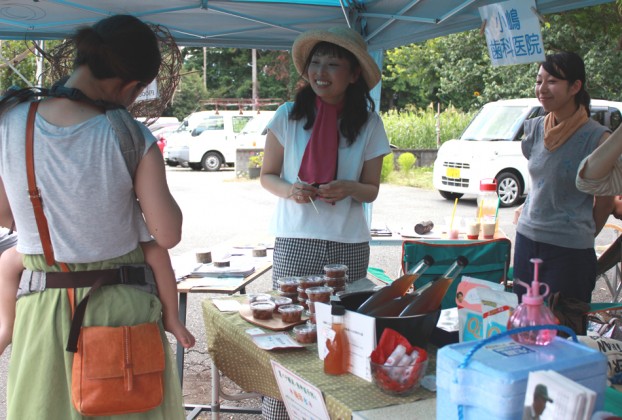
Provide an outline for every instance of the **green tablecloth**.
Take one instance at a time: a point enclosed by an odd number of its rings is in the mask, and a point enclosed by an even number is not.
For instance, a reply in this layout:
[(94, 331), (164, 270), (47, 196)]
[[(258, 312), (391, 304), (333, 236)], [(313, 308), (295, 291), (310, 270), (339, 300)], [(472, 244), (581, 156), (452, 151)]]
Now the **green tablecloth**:
[[(220, 371), (247, 392), (257, 392), (274, 398), (281, 399), (277, 383), (273, 373), (270, 360), (274, 360), (317, 387), (323, 392), (329, 414), (334, 419), (351, 419), (352, 412), (412, 402), (435, 397), (435, 393), (422, 388), (417, 389), (414, 394), (404, 397), (394, 397), (383, 393), (373, 384), (350, 374), (335, 377), (323, 373), (323, 362), (318, 358), (316, 345), (311, 345), (303, 349), (268, 351), (257, 348), (245, 330), (256, 327), (246, 321), (237, 313), (221, 313), (208, 298), (202, 305), (210, 355)], [(431, 351), (427, 374), (436, 372), (435, 352)]]

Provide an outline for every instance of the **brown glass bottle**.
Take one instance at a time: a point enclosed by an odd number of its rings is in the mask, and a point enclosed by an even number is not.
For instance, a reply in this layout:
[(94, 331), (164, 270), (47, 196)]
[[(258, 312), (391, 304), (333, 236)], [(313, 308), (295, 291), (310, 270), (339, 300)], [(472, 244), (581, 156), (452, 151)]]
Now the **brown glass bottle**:
[(358, 307), (357, 313), (368, 314), (375, 309), (381, 307), (397, 298), (404, 296), (417, 279), (434, 263), (434, 259), (430, 256), (426, 255), (411, 269), (404, 275), (394, 281), (389, 285), (377, 291)]
[(410, 316), (432, 312), (441, 309), (442, 300), (451, 284), (468, 264), (467, 258), (463, 256), (459, 256), (442, 276), (425, 285), (419, 289), (417, 297), (407, 306), (402, 311), (398, 316)]
[(324, 373), (332, 375), (339, 375), (347, 373), (349, 368), (350, 352), (349, 342), (346, 333), (344, 323), (345, 307), (334, 303), (331, 309), (332, 319), (331, 329), (328, 331), (326, 343), (326, 347), (328, 351), (324, 359)]

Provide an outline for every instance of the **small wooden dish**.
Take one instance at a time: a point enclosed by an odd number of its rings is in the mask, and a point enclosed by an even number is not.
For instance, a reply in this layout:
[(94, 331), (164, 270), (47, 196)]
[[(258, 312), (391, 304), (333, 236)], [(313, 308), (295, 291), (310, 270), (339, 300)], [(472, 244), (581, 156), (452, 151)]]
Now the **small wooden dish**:
[(281, 318), (281, 315), (277, 313), (273, 314), (273, 318), (264, 320), (259, 319), (255, 319), (252, 314), (249, 304), (241, 304), (239, 311), (240, 316), (247, 321), (255, 325), (269, 329), (275, 331), (282, 331), (290, 329), (297, 325), (304, 323), (308, 320), (308, 316), (302, 315), (300, 322), (290, 323), (284, 323)]

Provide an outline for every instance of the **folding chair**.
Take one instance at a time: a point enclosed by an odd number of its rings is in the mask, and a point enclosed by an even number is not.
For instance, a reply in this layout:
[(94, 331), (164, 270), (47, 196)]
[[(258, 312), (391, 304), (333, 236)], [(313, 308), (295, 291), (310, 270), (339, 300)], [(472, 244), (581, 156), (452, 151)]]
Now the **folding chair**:
[(460, 254), (468, 258), (469, 263), (464, 269), (448, 290), (442, 302), (442, 309), (450, 308), (456, 306), (455, 300), (456, 290), (459, 283), (464, 275), (497, 283), (503, 283), (507, 288), (507, 277), (511, 255), (511, 241), (505, 238), (480, 241), (446, 240), (405, 241), (402, 246), (402, 267), (405, 273), (412, 266), (421, 260), (426, 255), (431, 255), (436, 262), (415, 282), (416, 289), (442, 275), (456, 259)]
[(618, 302), (622, 291), (622, 279), (621, 275), (622, 271), (622, 227), (614, 224), (606, 224), (598, 238), (602, 240), (614, 240), (608, 245), (595, 247), (598, 258), (597, 263), (597, 280), (602, 278), (612, 297), (612, 302)]

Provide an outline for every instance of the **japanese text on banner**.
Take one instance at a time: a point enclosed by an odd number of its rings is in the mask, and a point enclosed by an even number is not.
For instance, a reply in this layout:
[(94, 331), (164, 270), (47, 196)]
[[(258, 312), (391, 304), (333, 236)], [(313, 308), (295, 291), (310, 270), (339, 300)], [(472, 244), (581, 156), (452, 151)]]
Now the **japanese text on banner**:
[(485, 35), (490, 56), (493, 66), (530, 63), (544, 61), (543, 43), (538, 18), (532, 9), (535, 5), (535, 0), (510, 0), (505, 2), (480, 7), (479, 12), (482, 20), (486, 20)]

